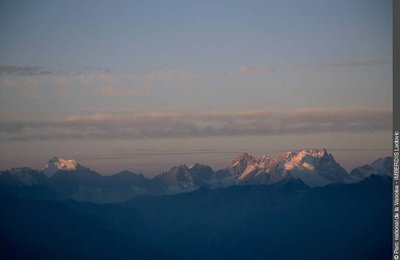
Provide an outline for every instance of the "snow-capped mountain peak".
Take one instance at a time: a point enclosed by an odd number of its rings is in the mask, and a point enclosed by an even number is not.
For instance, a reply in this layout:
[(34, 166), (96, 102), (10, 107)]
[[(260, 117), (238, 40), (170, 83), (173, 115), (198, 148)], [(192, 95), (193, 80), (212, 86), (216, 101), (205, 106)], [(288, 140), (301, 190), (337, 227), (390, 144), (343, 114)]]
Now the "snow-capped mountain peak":
[(242, 154), (237, 157), (232, 161), (232, 165), (234, 165), (245, 162), (245, 163), (249, 163), (257, 161), (255, 159), (255, 158), (247, 153), (244, 153)]
[(290, 151), (283, 153), (277, 158), (282, 159), (290, 159), (294, 158), (297, 160), (301, 160), (307, 157), (311, 158), (318, 158), (318, 159), (328, 155), (328, 154), (325, 148), (321, 149), (304, 149), (297, 151), (299, 152)]
[(277, 158), (272, 158), (266, 155), (256, 160), (252, 156), (245, 153), (233, 160), (232, 166), (228, 169), (232, 177), (237, 178), (240, 182), (261, 184), (264, 183), (273, 183), (283, 179), (292, 177), (301, 179), (307, 184), (311, 186), (322, 186), (334, 182), (344, 182), (348, 177), (347, 173), (325, 149), (304, 149), (299, 151), (290, 151), (280, 154)]
[(49, 160), (45, 167), (42, 170), (43, 173), (49, 177), (53, 176), (56, 172), (60, 170), (65, 171), (72, 171), (76, 170), (79, 165), (76, 160), (72, 159), (68, 159), (60, 158), (56, 156)]
[(321, 186), (333, 182), (344, 182), (348, 177), (347, 173), (335, 160), (333, 156), (326, 151), (326, 149), (303, 149), (290, 155), (281, 161), (280, 165), (284, 172), (294, 177), (299, 178), (306, 182), (308, 185), (315, 186)]
[(327, 155), (328, 154), (325, 148), (321, 148), (323, 149), (305, 149), (300, 151), (299, 154), (305, 155), (309, 155), (317, 158), (321, 158)]
[(316, 165), (319, 160), (327, 155), (327, 153), (325, 149), (318, 150), (310, 149), (305, 149), (296, 153), (292, 152), (286, 153), (281, 156), (284, 158), (283, 162), (285, 171), (289, 171), (296, 167), (301, 168), (308, 170), (315, 170)]
[(266, 165), (270, 163), (273, 158), (272, 158), (267, 155), (263, 155), (258, 161), (259, 164), (262, 165)]
[(231, 171), (233, 174), (234, 175), (240, 175), (249, 165), (253, 165), (257, 160), (252, 156), (247, 153), (243, 153), (237, 157), (232, 161)]
[(358, 167), (354, 169), (350, 172), (350, 176), (356, 180), (361, 180), (366, 178), (373, 174), (383, 176), (391, 176), (393, 171), (393, 157), (383, 157), (385, 158), (380, 158), (376, 160), (370, 164), (367, 164), (360, 167)]

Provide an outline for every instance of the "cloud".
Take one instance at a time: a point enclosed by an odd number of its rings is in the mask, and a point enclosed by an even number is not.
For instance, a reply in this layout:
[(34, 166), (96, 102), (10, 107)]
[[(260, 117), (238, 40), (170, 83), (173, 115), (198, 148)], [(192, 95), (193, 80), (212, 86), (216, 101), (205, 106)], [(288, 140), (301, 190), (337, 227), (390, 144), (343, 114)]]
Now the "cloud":
[(279, 71), (286, 70), (303, 69), (308, 68), (311, 66), (304, 64), (285, 64), (287, 65), (274, 66), (264, 67), (260, 67), (244, 66), (240, 67), (239, 72), (240, 74), (257, 73), (273, 73)]
[(348, 109), (307, 109), (285, 110), (271, 110), (228, 112), (185, 113), (181, 112), (113, 113), (102, 113), (86, 115), (71, 115), (59, 121), (44, 121), (40, 122), (20, 121), (4, 121), (0, 123), (0, 140), (66, 140), (77, 139), (82, 140), (115, 139), (133, 139), (152, 138), (226, 136), (244, 136), (302, 134), (352, 132), (370, 132), (389, 131), (392, 127), (392, 111), (387, 109), (350, 108)]
[(241, 74), (245, 74), (250, 72), (254, 70), (252, 67), (244, 66), (242, 66), (239, 71), (240, 71)]
[(0, 90), (3, 96), (13, 97), (18, 96), (32, 98), (32, 97), (45, 99), (54, 98), (64, 99), (68, 97), (76, 96), (87, 97), (126, 97), (141, 96), (149, 94), (152, 90), (155, 80), (150, 78), (143, 73), (118, 73), (107, 70), (102, 70), (75, 72), (68, 73), (66, 72), (52, 72), (46, 73), (39, 67), (22, 67), (0, 66)]
[(381, 58), (381, 59), (357, 60), (337, 61), (322, 65), (318, 65), (296, 64), (289, 64), (276, 66), (262, 67), (243, 66), (239, 68), (239, 73), (243, 75), (243, 74), (254, 73), (273, 73), (278, 71), (287, 70), (303, 69), (310, 68), (320, 68), (318, 67), (327, 68), (352, 67), (368, 66), (377, 65), (392, 64), (392, 60), (390, 59)]
[(344, 67), (357, 67), (361, 66), (374, 65), (391, 64), (393, 62), (389, 59), (372, 59), (368, 60), (361, 60), (343, 61), (333, 62), (326, 65), (326, 66), (331, 68)]
[(1, 66), (0, 64), (0, 75), (29, 75), (46, 74), (50, 74), (51, 72), (45, 70), (40, 67), (36, 66)]

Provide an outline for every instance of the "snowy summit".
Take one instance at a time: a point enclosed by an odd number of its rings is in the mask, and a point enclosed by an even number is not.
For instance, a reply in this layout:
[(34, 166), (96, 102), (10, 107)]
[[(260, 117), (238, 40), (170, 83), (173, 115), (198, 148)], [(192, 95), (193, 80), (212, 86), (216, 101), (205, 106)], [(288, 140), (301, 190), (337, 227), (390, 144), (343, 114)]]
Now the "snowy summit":
[(49, 177), (53, 176), (56, 172), (60, 170), (65, 171), (71, 171), (76, 170), (79, 164), (78, 164), (76, 160), (72, 159), (65, 159), (57, 157), (53, 157), (55, 158), (50, 159), (46, 165), (42, 170), (42, 171), (45, 175)]

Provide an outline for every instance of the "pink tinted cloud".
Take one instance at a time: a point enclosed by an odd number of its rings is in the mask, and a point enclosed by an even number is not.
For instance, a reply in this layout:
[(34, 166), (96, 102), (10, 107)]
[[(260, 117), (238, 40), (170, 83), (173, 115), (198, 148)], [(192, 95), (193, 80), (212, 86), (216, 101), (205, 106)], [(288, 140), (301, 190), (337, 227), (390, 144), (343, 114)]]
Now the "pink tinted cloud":
[(101, 113), (82, 115), (69, 115), (61, 121), (34, 122), (26, 121), (5, 121), (0, 123), (0, 139), (17, 140), (37, 140), (80, 139), (84, 140), (95, 139), (117, 139), (154, 138), (214, 136), (244, 136), (301, 134), (326, 133), (355, 132), (369, 132), (390, 131), (392, 127), (392, 111), (388, 109), (349, 108), (345, 109), (304, 109), (282, 110), (268, 110), (225, 112), (216, 111), (199, 113), (167, 112), (160, 111), (141, 113), (134, 112), (112, 113)]

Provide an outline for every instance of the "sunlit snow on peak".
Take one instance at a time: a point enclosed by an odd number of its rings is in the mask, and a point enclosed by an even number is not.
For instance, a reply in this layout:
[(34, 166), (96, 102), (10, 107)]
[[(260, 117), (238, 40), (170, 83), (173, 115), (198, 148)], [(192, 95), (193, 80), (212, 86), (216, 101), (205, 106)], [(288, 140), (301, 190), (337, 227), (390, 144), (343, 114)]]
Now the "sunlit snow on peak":
[(55, 174), (58, 170), (69, 171), (73, 171), (77, 169), (78, 165), (77, 161), (73, 159), (67, 159), (56, 157), (54, 157), (48, 162), (42, 171), (44, 173), (48, 176), (51, 176)]

